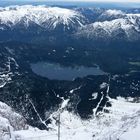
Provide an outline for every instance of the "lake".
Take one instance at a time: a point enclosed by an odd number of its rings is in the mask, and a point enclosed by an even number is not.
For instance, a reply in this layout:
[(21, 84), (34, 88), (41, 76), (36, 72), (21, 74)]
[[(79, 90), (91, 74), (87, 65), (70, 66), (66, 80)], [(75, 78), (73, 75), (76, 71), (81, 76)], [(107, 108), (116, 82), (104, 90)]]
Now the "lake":
[(55, 63), (41, 62), (37, 62), (39, 63), (31, 64), (31, 68), (34, 73), (43, 77), (50, 78), (48, 79), (55, 80), (73, 80), (78, 77), (82, 77), (80, 78), (90, 75), (103, 75), (106, 73), (104, 72), (100, 69), (98, 68), (100, 67), (90, 67), (78, 66), (72, 67), (68, 66), (70, 67), (61, 66), (60, 64)]

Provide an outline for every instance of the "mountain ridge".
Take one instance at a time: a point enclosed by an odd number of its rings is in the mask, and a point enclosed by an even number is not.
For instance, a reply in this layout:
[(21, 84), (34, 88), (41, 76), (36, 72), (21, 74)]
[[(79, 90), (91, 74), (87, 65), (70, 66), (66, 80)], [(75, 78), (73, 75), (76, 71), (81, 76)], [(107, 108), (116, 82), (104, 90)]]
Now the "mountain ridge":
[(75, 34), (78, 38), (84, 37), (85, 39), (100, 40), (100, 39), (107, 40), (118, 40), (118, 39), (131, 41), (135, 41), (139, 39), (140, 37), (140, 14), (138, 13), (133, 12), (129, 12), (118, 10), (106, 9), (108, 10), (102, 9), (80, 9), (72, 8), (70, 9), (66, 8), (54, 7), (48, 7), (44, 5), (35, 6), (29, 5), (25, 5), (23, 6), (13, 6), (2, 8), (1, 6), (0, 11), (0, 32), (5, 33), (13, 32), (17, 34), (20, 32), (19, 29), (22, 29), (22, 35), (27, 32), (32, 32), (34, 36), (39, 36), (37, 35), (41, 32), (47, 33), (48, 38), (54, 36), (58, 36), (58, 34), (63, 34), (68, 33), (67, 36), (73, 34), (71, 35)]

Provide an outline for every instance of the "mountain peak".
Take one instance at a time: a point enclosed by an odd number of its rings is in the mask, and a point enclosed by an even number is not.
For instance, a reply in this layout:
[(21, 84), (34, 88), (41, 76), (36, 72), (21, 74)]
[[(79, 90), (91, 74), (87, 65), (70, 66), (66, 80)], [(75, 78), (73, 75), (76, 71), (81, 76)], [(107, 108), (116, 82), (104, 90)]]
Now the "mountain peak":
[(2, 8), (0, 8), (0, 22), (1, 24), (5, 24), (10, 27), (12, 27), (14, 26), (24, 19), (24, 23), (28, 24), (26, 26), (30, 26), (28, 25), (29, 22), (27, 21), (30, 21), (44, 28), (56, 28), (56, 26), (61, 24), (64, 26), (72, 26), (75, 24), (81, 26), (83, 25), (83, 22), (81, 22), (84, 17), (81, 14), (76, 11), (64, 8), (54, 7), (48, 7), (44, 5), (35, 6), (29, 5), (25, 5), (23, 6), (13, 6)]

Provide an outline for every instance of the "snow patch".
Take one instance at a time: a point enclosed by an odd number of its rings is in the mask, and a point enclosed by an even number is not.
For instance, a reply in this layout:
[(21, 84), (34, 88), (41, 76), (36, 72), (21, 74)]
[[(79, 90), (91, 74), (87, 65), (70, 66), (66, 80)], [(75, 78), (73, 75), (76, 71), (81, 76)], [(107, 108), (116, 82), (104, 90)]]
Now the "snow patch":
[(105, 12), (105, 13), (109, 15), (124, 15), (125, 13), (120, 10), (112, 9), (114, 10), (110, 9)]
[[(107, 108), (109, 111), (109, 113), (103, 113), (91, 119), (84, 121), (86, 120), (81, 120), (79, 116), (75, 115), (71, 112), (71, 113), (66, 110), (63, 110), (60, 115), (60, 122), (61, 122), (60, 126), (61, 140), (75, 140), (79, 139), (84, 140), (86, 139), (91, 140), (118, 140), (116, 139), (125, 140), (128, 138), (129, 134), (132, 136), (130, 140), (134, 139), (136, 140), (138, 139), (134, 137), (139, 135), (138, 134), (139, 126), (135, 128), (140, 121), (140, 103), (132, 103), (117, 99), (118, 100), (112, 99), (109, 100), (112, 102), (112, 107)], [(50, 126), (55, 129), (49, 131), (45, 131), (35, 130), (33, 129), (29, 131), (18, 131), (18, 135), (19, 135), (23, 136), (23, 140), (25, 139), (32, 138), (33, 140), (39, 138), (37, 139), (43, 140), (48, 138), (51, 140), (57, 140), (58, 125), (57, 124), (55, 119), (53, 120), (52, 118), (52, 124), (51, 122)], [(129, 131), (133, 129), (135, 132), (134, 134), (133, 131)], [(126, 132), (132, 132), (131, 134)], [(15, 134), (17, 133), (16, 131)]]

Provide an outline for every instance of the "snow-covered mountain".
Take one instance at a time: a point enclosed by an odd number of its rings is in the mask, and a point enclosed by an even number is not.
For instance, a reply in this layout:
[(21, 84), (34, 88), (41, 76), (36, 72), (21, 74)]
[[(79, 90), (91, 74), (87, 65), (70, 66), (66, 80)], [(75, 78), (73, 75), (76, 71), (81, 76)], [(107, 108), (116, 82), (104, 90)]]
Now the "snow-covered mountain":
[[(126, 14), (124, 18), (119, 18), (108, 21), (99, 22), (95, 22), (91, 24), (85, 26), (79, 29), (79, 30), (76, 35), (82, 37), (86, 37), (86, 38), (95, 40), (97, 39), (101, 39), (105, 40), (110, 39), (114, 40), (119, 39), (135, 40), (139, 40), (140, 36), (140, 14)], [(115, 14), (116, 15), (119, 13)], [(113, 11), (112, 13), (114, 13)]]
[[(28, 35), (27, 39), (31, 37), (29, 36), (37, 36), (42, 31), (44, 32), (43, 39), (45, 35), (49, 37), (49, 36), (46, 31), (49, 31), (49, 34), (51, 34), (51, 38), (55, 37), (53, 36), (58, 36), (58, 34), (62, 34), (66, 32), (67, 30), (68, 35), (72, 33), (75, 33), (78, 38), (80, 37), (84, 37), (86, 39), (101, 40), (99, 39), (108, 40), (116, 40), (120, 39), (125, 40), (138, 40), (140, 37), (140, 14), (138, 13), (127, 13), (126, 11), (107, 9), (107, 10), (95, 8), (96, 9), (88, 8), (90, 9), (79, 8), (75, 8), (67, 9), (69, 8), (52, 7), (48, 7), (43, 5), (37, 6), (27, 5), (23, 5), (25, 6), (12, 6), (8, 7), (0, 8), (0, 33), (7, 33), (6, 37), (7, 36), (9, 35), (9, 32), (13, 34), (14, 33), (16, 40), (19, 37), (15, 36), (19, 33), (25, 36), (23, 38)], [(10, 36), (9, 39), (11, 40)]]
[(51, 30), (57, 28), (57, 26), (64, 26), (62, 27), (66, 30), (70, 30), (72, 28), (78, 27), (83, 25), (85, 21), (84, 17), (79, 13), (73, 10), (62, 8), (55, 7), (39, 6), (26, 5), (24, 6), (13, 6), (2, 8), (0, 8), (0, 29), (3, 29), (7, 27), (14, 28), (16, 28), (17, 25), (21, 25), (27, 28), (33, 24), (34, 25), (39, 26), (43, 28)]

